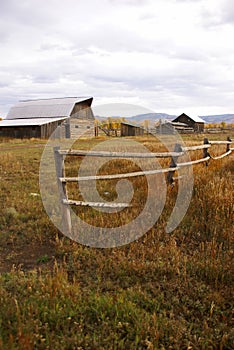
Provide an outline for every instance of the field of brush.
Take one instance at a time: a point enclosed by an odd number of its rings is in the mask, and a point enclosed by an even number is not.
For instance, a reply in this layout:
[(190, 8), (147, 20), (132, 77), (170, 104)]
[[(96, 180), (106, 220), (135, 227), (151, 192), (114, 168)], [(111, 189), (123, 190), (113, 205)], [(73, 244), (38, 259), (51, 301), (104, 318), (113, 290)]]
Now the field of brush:
[[(201, 164), (194, 166), (193, 173), (194, 178), (193, 195), (187, 212), (179, 226), (171, 233), (165, 233), (165, 227), (176, 201), (178, 190), (177, 185), (167, 187), (166, 201), (162, 214), (154, 226), (138, 240), (124, 246), (106, 249), (88, 247), (73, 241), (61, 234), (47, 216), (41, 200), (39, 184), (39, 170), (41, 157), (46, 141), (38, 140), (0, 140), (0, 293), (0, 350), (57, 349), (61, 350), (84, 349), (130, 349), (209, 349), (230, 350), (234, 348), (233, 280), (234, 252), (233, 240), (234, 178), (234, 153), (220, 160), (210, 160), (209, 165)], [(134, 192), (133, 204), (138, 204), (132, 209), (124, 209), (122, 214), (101, 214), (91, 208), (76, 208), (76, 213), (92, 225), (110, 227), (122, 225), (134, 219), (144, 207), (147, 194), (147, 185), (145, 177), (131, 179)], [(138, 166), (127, 160), (114, 160), (102, 166), (99, 174), (113, 174), (139, 170)], [(96, 184), (100, 194), (105, 200), (113, 201), (116, 197), (115, 186), (117, 182), (100, 181)], [(154, 137), (146, 136), (135, 139), (151, 151), (165, 150)], [(205, 135), (184, 135), (183, 140), (186, 145), (202, 144)], [(106, 138), (80, 140), (76, 148), (89, 149)], [(72, 157), (67, 159), (68, 176), (76, 176), (78, 163)], [(74, 184), (67, 187), (71, 198), (83, 199)], [(225, 152), (225, 146), (213, 146), (213, 155)], [(227, 134), (214, 135), (208, 136), (212, 140), (226, 140)], [(191, 153), (192, 160), (201, 157), (202, 150)], [(162, 160), (161, 165), (167, 167), (169, 160)]]

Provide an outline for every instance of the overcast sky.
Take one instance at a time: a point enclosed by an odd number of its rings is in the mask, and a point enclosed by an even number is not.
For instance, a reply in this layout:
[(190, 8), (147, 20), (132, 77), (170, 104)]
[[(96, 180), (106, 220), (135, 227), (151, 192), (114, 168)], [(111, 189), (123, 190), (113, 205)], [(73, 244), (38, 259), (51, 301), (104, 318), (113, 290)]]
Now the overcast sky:
[(0, 116), (5, 116), (12, 105), (21, 99), (27, 99), (72, 96), (94, 96), (94, 106), (109, 103), (120, 103), (135, 104), (157, 112), (176, 114), (184, 112), (200, 115), (228, 113), (234, 113), (234, 11), (233, 0), (68, 0), (64, 1), (52, 0), (0, 0), (0, 7)]

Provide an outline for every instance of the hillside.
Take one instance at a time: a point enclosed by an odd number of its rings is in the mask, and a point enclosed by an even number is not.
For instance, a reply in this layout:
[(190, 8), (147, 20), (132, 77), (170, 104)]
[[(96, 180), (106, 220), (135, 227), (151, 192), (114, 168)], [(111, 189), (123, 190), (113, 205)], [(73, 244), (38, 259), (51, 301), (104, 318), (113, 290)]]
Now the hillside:
[[(165, 113), (148, 113), (146, 114), (141, 114), (126, 118), (127, 120), (131, 121), (135, 121), (139, 123), (143, 122), (145, 120), (149, 120), (150, 122), (154, 122), (160, 119), (164, 119), (171, 120), (175, 119), (178, 116)], [(234, 114), (222, 114), (218, 115), (215, 115), (199, 116), (203, 119), (208, 123), (219, 123), (223, 122), (228, 123), (234, 123)], [(104, 116), (95, 116), (97, 119), (102, 120), (107, 118)]]
[(208, 123), (219, 123), (223, 122), (228, 123), (234, 123), (234, 114), (223, 114), (221, 115), (217, 115), (203, 116), (199, 116), (203, 119)]
[(148, 121), (155, 122), (156, 120), (163, 119), (172, 120), (176, 118), (176, 115), (172, 115), (164, 113), (149, 113), (145, 114), (142, 114), (130, 117), (130, 118), (127, 119), (134, 121), (141, 122), (145, 120), (150, 120)]

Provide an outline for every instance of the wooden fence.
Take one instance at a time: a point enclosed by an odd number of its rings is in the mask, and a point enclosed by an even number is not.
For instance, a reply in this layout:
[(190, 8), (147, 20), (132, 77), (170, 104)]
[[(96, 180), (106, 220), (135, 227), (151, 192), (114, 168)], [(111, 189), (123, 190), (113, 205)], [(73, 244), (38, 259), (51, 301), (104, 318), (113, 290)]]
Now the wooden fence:
[[(124, 208), (132, 206), (127, 203), (117, 203), (87, 202), (74, 200), (68, 198), (67, 183), (72, 182), (96, 180), (107, 180), (120, 179), (167, 173), (167, 183), (172, 185), (176, 179), (174, 176), (175, 172), (184, 167), (196, 165), (200, 163), (206, 163), (207, 166), (210, 159), (216, 160), (223, 158), (231, 154), (234, 150), (234, 148), (231, 148), (232, 140), (228, 137), (226, 141), (210, 141), (206, 138), (204, 139), (204, 143), (201, 145), (183, 147), (179, 144), (176, 144), (173, 152), (140, 153), (122, 152), (95, 151), (73, 150), (63, 150), (58, 147), (54, 147), (54, 155), (58, 187), (62, 208), (62, 218), (65, 230), (71, 233), (71, 226), (70, 205), (106, 208)], [(65, 156), (92, 157), (105, 157), (129, 159), (140, 158), (148, 159), (157, 158), (171, 158), (170, 164), (168, 168), (157, 169), (153, 170), (138, 171), (127, 173), (107, 175), (100, 175), (72, 177), (67, 177), (65, 171)], [(202, 150), (202, 157), (198, 159), (188, 162), (179, 162), (179, 158), (187, 152), (192, 151), (198, 151)], [(224, 153), (215, 157), (210, 155), (209, 150), (214, 145), (226, 145), (226, 149)]]

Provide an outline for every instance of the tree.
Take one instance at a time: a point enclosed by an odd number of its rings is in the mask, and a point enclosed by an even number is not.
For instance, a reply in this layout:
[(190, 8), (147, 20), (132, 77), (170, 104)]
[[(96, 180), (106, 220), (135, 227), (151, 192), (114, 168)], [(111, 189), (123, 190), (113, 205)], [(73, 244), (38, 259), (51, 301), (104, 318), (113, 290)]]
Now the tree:
[(220, 125), (223, 130), (226, 126), (226, 122), (222, 121), (220, 124)]

